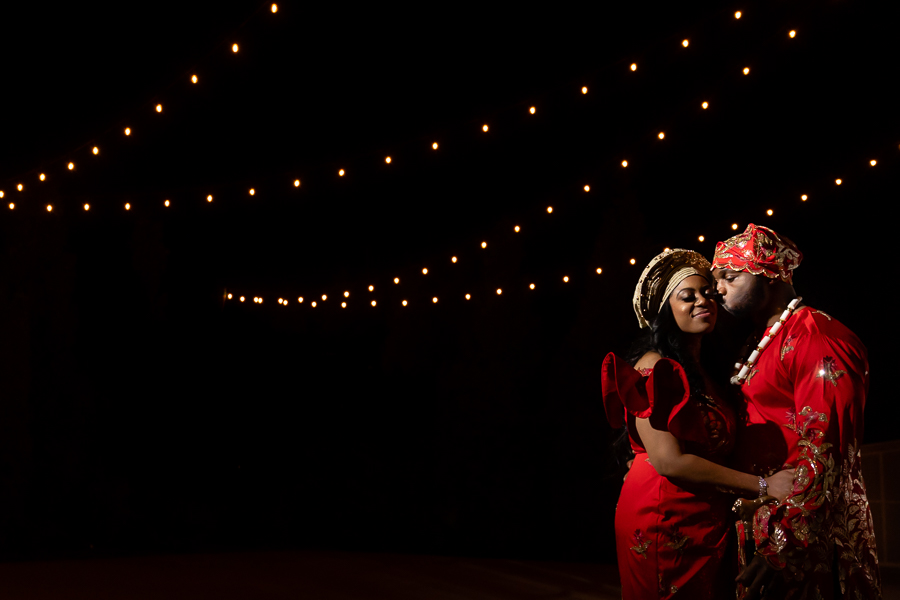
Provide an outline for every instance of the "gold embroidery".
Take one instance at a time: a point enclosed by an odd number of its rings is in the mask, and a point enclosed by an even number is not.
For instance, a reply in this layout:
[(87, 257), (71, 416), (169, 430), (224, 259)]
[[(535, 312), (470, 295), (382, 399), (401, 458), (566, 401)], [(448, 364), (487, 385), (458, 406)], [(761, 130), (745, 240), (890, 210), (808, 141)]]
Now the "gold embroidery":
[(816, 375), (816, 378), (821, 378), (832, 383), (833, 386), (837, 387), (837, 380), (841, 378), (848, 371), (841, 369), (836, 371), (836, 361), (833, 357), (827, 356), (822, 359), (822, 365)]
[(630, 548), (645, 559), (647, 559), (646, 551), (652, 543), (652, 541), (644, 539), (643, 534), (638, 528), (634, 533), (632, 539), (635, 545)]
[(745, 381), (748, 386), (751, 382), (751, 380), (759, 371), (759, 369), (753, 369), (748, 375)]
[(832, 317), (825, 313), (821, 311), (818, 310), (814, 310), (810, 312), (813, 314), (820, 314), (827, 318), (830, 322), (832, 319)]
[(789, 336), (784, 340), (784, 344), (781, 350), (780, 357), (783, 362), (783, 360), (785, 355), (789, 352), (794, 350), (796, 348), (790, 343), (795, 341), (797, 338), (793, 336)]
[(671, 548), (679, 554), (679, 556), (683, 554), (685, 546), (690, 539), (688, 536), (682, 534), (677, 530), (673, 530), (671, 537), (673, 541), (665, 544), (665, 546)]

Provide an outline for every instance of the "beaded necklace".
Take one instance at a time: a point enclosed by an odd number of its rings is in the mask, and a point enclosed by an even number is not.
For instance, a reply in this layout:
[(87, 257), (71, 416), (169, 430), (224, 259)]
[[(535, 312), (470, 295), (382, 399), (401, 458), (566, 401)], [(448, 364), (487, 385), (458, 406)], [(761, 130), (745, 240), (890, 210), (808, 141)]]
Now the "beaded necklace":
[(782, 314), (778, 321), (770, 329), (769, 333), (761, 339), (755, 350), (750, 355), (744, 363), (736, 363), (735, 367), (738, 371), (737, 375), (733, 376), (730, 381), (734, 385), (742, 385), (746, 380), (751, 368), (756, 362), (762, 352), (767, 346), (783, 325), (790, 317), (798, 305), (802, 301), (802, 297), (797, 297), (789, 303), (788, 307)]

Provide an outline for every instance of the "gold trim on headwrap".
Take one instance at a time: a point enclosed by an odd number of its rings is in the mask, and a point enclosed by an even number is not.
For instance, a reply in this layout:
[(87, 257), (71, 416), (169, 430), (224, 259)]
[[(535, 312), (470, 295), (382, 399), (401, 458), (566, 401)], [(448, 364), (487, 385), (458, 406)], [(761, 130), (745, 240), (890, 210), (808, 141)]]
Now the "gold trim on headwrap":
[(643, 272), (636, 286), (633, 302), (634, 309), (641, 328), (650, 327), (650, 321), (658, 315), (666, 299), (683, 280), (692, 275), (698, 275), (709, 281), (711, 265), (701, 254), (691, 250), (677, 248), (664, 251), (652, 259)]
[(780, 280), (792, 285), (792, 272), (800, 263), (803, 255), (792, 241), (768, 228), (750, 223), (744, 232), (717, 244), (712, 264), (712, 269), (721, 268), (736, 271), (745, 271), (755, 275), (760, 275)]

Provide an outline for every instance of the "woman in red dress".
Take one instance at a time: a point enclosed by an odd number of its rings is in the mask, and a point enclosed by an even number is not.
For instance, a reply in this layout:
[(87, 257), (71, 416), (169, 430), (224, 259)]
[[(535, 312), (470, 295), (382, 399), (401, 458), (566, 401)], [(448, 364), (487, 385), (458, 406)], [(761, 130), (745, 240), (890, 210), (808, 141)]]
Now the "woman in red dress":
[(715, 327), (717, 310), (708, 262), (699, 254), (687, 249), (668, 250), (654, 258), (643, 272), (635, 291), (634, 308), (645, 335), (630, 363), (609, 353), (602, 365), (603, 399), (608, 420), (615, 428), (625, 425), (635, 458), (622, 489), (615, 517), (616, 546), (624, 600), (671, 598), (717, 599), (734, 597), (735, 558), (728, 548), (728, 530), (734, 520), (730, 511), (736, 494), (757, 497), (770, 495), (782, 500), (790, 493), (793, 471), (782, 471), (766, 479), (723, 466), (734, 443), (735, 415), (701, 361), (701, 339)]

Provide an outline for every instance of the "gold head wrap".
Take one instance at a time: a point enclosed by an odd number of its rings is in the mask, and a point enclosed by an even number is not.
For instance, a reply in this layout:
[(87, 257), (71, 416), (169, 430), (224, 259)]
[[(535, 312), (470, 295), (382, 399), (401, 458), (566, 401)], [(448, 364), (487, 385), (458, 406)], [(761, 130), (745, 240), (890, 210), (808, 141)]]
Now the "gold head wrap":
[(692, 275), (699, 275), (709, 281), (711, 267), (709, 262), (700, 254), (695, 251), (677, 248), (672, 250), (667, 250), (654, 257), (644, 270), (636, 286), (633, 302), (635, 312), (642, 329), (650, 326), (650, 321), (658, 315), (664, 302), (675, 288), (686, 278)]

